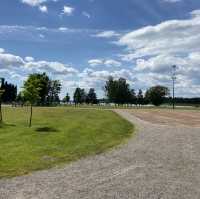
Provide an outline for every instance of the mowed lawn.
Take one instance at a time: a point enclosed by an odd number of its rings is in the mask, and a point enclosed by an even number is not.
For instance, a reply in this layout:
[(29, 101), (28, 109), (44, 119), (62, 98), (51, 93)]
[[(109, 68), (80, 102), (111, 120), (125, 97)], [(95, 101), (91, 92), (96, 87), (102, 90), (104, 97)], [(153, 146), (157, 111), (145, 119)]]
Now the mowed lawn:
[(125, 140), (130, 137), (133, 131), (133, 127), (130, 123), (111, 111), (101, 110), (69, 109), (71, 108), (33, 108), (33, 125), (31, 129), (28, 126), (29, 107), (15, 108), (3, 107), (4, 125), (0, 125), (0, 178), (4, 177), (8, 177), (26, 174), (32, 171), (50, 168), (57, 165), (75, 160), (88, 155), (97, 154), (103, 152), (108, 149), (121, 143)]

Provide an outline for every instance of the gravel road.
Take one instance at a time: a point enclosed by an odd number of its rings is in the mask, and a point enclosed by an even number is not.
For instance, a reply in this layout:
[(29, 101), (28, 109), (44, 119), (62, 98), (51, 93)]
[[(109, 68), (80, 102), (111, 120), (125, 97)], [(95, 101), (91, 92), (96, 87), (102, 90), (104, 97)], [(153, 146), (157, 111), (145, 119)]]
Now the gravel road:
[(82, 159), (78, 161), (68, 165), (64, 168), (60, 169), (56, 168), (44, 171), (35, 172), (30, 175), (8, 179), (0, 180), (0, 199), (95, 199), (133, 199), (137, 198), (144, 199), (199, 199), (200, 197), (200, 128), (195, 128), (177, 125), (167, 125), (163, 126), (146, 122), (139, 119), (124, 110), (116, 110), (116, 112), (137, 126), (137, 133), (129, 140), (127, 144), (121, 146), (107, 153)]

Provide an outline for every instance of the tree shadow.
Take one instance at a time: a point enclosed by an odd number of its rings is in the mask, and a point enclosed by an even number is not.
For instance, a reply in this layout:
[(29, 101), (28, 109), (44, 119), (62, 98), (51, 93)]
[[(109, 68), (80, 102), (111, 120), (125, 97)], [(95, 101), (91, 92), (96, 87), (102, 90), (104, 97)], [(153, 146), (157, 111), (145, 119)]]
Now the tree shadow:
[(7, 127), (16, 127), (16, 125), (15, 124), (3, 123), (5, 122), (1, 123), (0, 124), (0, 128)]
[(37, 132), (59, 132), (59, 130), (53, 127), (49, 127), (45, 126), (47, 127), (39, 127), (35, 129)]

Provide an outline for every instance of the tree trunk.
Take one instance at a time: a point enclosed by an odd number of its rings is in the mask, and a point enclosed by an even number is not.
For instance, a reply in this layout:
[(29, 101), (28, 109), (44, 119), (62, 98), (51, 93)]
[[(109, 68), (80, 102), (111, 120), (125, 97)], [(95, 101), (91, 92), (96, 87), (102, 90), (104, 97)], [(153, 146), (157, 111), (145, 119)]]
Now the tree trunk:
[(29, 127), (31, 127), (32, 123), (32, 103), (31, 106), (31, 110), (30, 114)]

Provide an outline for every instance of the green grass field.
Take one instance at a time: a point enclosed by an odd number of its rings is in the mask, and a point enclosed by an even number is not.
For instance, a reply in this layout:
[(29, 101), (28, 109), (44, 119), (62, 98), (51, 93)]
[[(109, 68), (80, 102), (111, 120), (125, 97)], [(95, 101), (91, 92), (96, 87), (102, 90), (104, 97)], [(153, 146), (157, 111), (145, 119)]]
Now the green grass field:
[(57, 165), (75, 160), (85, 156), (101, 153), (108, 149), (121, 143), (131, 136), (133, 129), (132, 125), (111, 111), (97, 110), (72, 109), (63, 107), (57, 108), (34, 108), (33, 113), (33, 124), (32, 128), (28, 128), (28, 121), (29, 111), (28, 107), (20, 108), (15, 108), (3, 107), (4, 124), (0, 126), (0, 178), (5, 177), (9, 177), (26, 174), (32, 171), (50, 168)]

